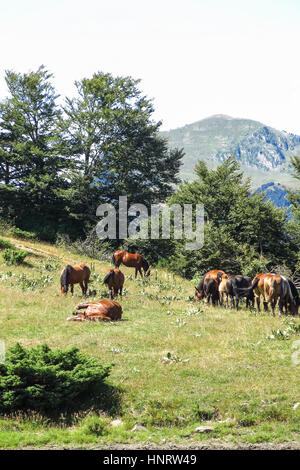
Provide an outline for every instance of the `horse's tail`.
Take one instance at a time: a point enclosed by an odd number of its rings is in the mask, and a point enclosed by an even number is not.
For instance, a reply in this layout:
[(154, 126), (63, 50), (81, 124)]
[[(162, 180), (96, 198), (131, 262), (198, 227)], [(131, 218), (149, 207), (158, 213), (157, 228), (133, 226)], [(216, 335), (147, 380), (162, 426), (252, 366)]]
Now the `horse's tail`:
[(150, 267), (147, 261), (143, 258), (142, 259), (142, 266), (144, 270), (145, 275), (147, 273), (148, 273), (147, 275), (151, 274), (150, 273), (149, 269)]
[(112, 277), (114, 277), (114, 272), (112, 269), (105, 277), (103, 281), (104, 284), (107, 284), (110, 277), (114, 278)]
[[(236, 296), (241, 297), (245, 297), (250, 293), (257, 287), (259, 280), (259, 278), (255, 278), (255, 279), (251, 286), (247, 288), (238, 288), (237, 289), (236, 284), (234, 288), (234, 281), (233, 283), (233, 290)], [(232, 280), (235, 281), (234, 279)]]
[(70, 278), (71, 270), (72, 270), (72, 266), (71, 265), (67, 265), (65, 269), (63, 270), (60, 281), (61, 281), (61, 286), (65, 288), (65, 290), (67, 290)]
[(112, 256), (112, 261), (114, 266), (117, 267), (116, 260), (114, 254)]

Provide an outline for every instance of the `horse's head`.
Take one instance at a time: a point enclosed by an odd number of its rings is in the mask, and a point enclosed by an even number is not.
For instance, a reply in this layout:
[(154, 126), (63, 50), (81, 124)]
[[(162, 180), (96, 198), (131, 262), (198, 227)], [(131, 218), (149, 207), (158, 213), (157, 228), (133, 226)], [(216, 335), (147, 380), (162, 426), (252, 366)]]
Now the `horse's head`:
[(62, 295), (66, 295), (68, 291), (68, 285), (61, 285), (61, 293)]
[(200, 291), (196, 286), (195, 288), (195, 300), (197, 300), (198, 301), (203, 299), (204, 297), (204, 291), (202, 290)]
[(148, 263), (144, 258), (142, 261), (142, 267), (144, 271), (144, 276), (149, 277), (151, 273), (150, 267)]

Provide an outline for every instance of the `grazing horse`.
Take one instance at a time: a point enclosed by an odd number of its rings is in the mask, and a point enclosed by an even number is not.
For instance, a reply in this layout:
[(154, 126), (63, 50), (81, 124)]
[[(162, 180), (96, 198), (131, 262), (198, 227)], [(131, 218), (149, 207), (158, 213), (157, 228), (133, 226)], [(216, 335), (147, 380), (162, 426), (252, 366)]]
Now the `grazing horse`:
[(223, 281), (222, 280), (228, 277), (226, 273), (224, 271), (220, 270), (212, 270), (208, 272), (207, 272), (199, 283), (197, 287), (195, 287), (195, 300), (199, 300), (204, 298), (205, 297), (206, 297), (204, 289), (204, 284), (205, 280), (207, 280), (212, 279), (216, 281), (218, 285)]
[[(74, 316), (66, 318), (69, 321), (83, 321), (87, 320), (92, 321), (104, 321), (102, 320), (115, 321), (120, 320), (122, 316), (122, 309), (119, 303), (109, 300), (103, 300), (96, 302), (92, 302), (80, 303), (76, 308), (77, 311), (73, 313)], [(87, 309), (82, 313), (76, 312), (81, 309)]]
[(268, 303), (265, 301), (264, 282), (265, 277), (269, 275), (269, 273), (260, 273), (255, 276), (252, 280), (252, 282), (250, 286), (246, 288), (238, 288), (237, 291), (237, 295), (240, 297), (246, 297), (252, 292), (253, 292), (256, 300), (257, 308), (258, 312), (260, 312), (260, 297), (262, 296), (263, 298), (264, 310), (268, 312)]
[(252, 290), (256, 296), (258, 311), (260, 311), (260, 296), (263, 296), (265, 305), (271, 304), (272, 314), (275, 315), (275, 310), (276, 304), (279, 298), (279, 306), (280, 314), (283, 314), (283, 306), (286, 305), (286, 313), (289, 309), (292, 314), (298, 313), (299, 301), (293, 294), (290, 282), (284, 276), (276, 274), (266, 273), (261, 273), (253, 278), (251, 287), (244, 289), (239, 289), (239, 295), (244, 296)]
[(200, 300), (204, 298), (207, 298), (207, 303), (211, 302), (213, 306), (217, 305), (219, 298), (218, 284), (216, 280), (214, 279), (204, 279), (203, 283), (202, 288), (199, 289), (199, 286), (195, 288), (195, 300)]
[(82, 295), (86, 295), (87, 291), (87, 287), (91, 272), (89, 268), (85, 264), (75, 265), (76, 266), (67, 265), (63, 270), (60, 277), (61, 289), (61, 293), (65, 295), (67, 294), (69, 285), (71, 286), (71, 290), (72, 296), (74, 291), (74, 284), (79, 283), (82, 290)]
[[(251, 285), (251, 278), (247, 276), (237, 275), (232, 275), (227, 278), (223, 278), (219, 286), (219, 292), (223, 299), (224, 293), (227, 297), (227, 307), (228, 305), (228, 295), (231, 301), (231, 305), (238, 310), (240, 297), (239, 292), (239, 288), (249, 288)], [(248, 308), (251, 302), (254, 307), (254, 296), (253, 291), (249, 291), (246, 296), (246, 308)]]
[(122, 272), (118, 269), (117, 268), (115, 269), (111, 269), (107, 272), (105, 277), (103, 281), (103, 283), (108, 285), (110, 293), (109, 294), (109, 298), (112, 300), (120, 291), (120, 295), (122, 298), (122, 293), (124, 282), (124, 276)]
[(143, 278), (142, 267), (146, 277), (150, 276), (150, 267), (148, 263), (141, 255), (137, 254), (133, 254), (122, 250), (117, 250), (119, 251), (115, 251), (112, 258), (114, 266), (118, 268), (122, 262), (127, 267), (135, 267), (135, 278), (137, 278), (138, 271), (140, 274)]
[[(291, 291), (291, 293), (295, 301), (295, 306), (299, 308), (300, 304), (300, 300), (298, 291), (296, 287), (293, 282), (289, 279), (286, 280), (288, 281)], [(296, 313), (294, 308), (290, 301), (286, 301), (285, 304), (286, 314), (289, 313), (293, 314), (298, 313), (298, 309)]]

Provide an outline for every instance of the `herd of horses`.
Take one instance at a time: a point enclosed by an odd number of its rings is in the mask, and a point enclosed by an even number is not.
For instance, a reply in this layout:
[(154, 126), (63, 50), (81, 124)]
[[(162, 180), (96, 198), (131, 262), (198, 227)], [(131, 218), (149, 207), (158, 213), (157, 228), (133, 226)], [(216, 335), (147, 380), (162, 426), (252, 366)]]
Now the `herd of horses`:
[[(195, 301), (205, 299), (214, 306), (219, 305), (228, 307), (232, 307), (238, 310), (241, 299), (246, 298), (246, 308), (253, 308), (256, 300), (257, 308), (260, 313), (260, 303), (262, 298), (265, 311), (268, 311), (268, 305), (271, 306), (272, 314), (275, 315), (275, 308), (278, 300), (279, 312), (287, 314), (298, 314), (300, 303), (299, 295), (296, 287), (292, 281), (281, 275), (270, 273), (258, 273), (252, 280), (249, 276), (237, 275), (227, 275), (224, 271), (215, 269), (206, 273), (195, 289)], [(139, 254), (134, 254), (121, 250), (113, 252), (112, 260), (115, 267), (108, 270), (102, 282), (107, 285), (109, 290), (109, 300), (101, 300), (97, 302), (88, 302), (80, 303), (73, 314), (68, 320), (80, 321), (89, 320), (120, 320), (122, 316), (122, 307), (113, 299), (119, 294), (121, 298), (125, 279), (123, 274), (118, 268), (122, 264), (128, 267), (135, 268), (135, 279), (140, 272), (141, 277), (146, 276), (150, 277), (150, 267), (147, 261)], [(61, 286), (61, 293), (66, 295), (70, 286), (72, 296), (74, 291), (74, 284), (79, 283), (82, 290), (82, 294), (86, 297), (88, 284), (91, 272), (88, 266), (82, 264), (74, 266), (68, 265), (62, 270), (60, 278)], [(86, 309), (81, 313), (77, 312)]]
[[(125, 279), (124, 274), (118, 268), (122, 263), (126, 266), (135, 268), (135, 279), (139, 272), (142, 278), (144, 273), (146, 277), (150, 276), (150, 267), (147, 261), (139, 254), (133, 254), (122, 250), (114, 251), (112, 260), (115, 267), (108, 270), (104, 278), (103, 283), (107, 285), (109, 289), (109, 300), (104, 299), (97, 302), (85, 302), (78, 305), (72, 317), (67, 318), (67, 320), (80, 321), (88, 320), (92, 321), (101, 320), (106, 320), (113, 321), (120, 320), (122, 316), (122, 309), (119, 303), (113, 300), (119, 293), (121, 298)], [(88, 283), (90, 278), (91, 272), (88, 266), (84, 264), (80, 264), (75, 266), (67, 265), (63, 270), (60, 277), (61, 289), (61, 294), (66, 295), (70, 285), (70, 289), (72, 296), (74, 291), (74, 284), (79, 283), (83, 296), (87, 296), (87, 291)], [(77, 313), (80, 309), (86, 309), (83, 313)]]
[(264, 306), (264, 310), (268, 312), (268, 305), (271, 305), (272, 314), (275, 315), (275, 308), (278, 300), (278, 305), (280, 313), (290, 314), (294, 315), (298, 314), (300, 303), (299, 295), (296, 287), (292, 281), (284, 276), (272, 273), (259, 273), (252, 280), (250, 277), (241, 275), (227, 275), (223, 270), (213, 270), (206, 273), (195, 289), (195, 299), (200, 300), (205, 298), (215, 306), (218, 304), (228, 306), (229, 299), (232, 307), (238, 310), (240, 299), (246, 298), (246, 308), (253, 307), (256, 299), (257, 308), (260, 313), (260, 303), (262, 298)]

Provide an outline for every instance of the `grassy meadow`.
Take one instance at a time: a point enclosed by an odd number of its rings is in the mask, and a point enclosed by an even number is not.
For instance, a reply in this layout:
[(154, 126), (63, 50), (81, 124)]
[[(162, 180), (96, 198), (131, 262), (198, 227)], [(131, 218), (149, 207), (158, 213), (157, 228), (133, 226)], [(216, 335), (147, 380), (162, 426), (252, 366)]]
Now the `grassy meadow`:
[[(110, 264), (86, 258), (47, 244), (2, 237), (29, 252), (24, 263), (18, 266), (6, 266), (1, 257), (0, 274), (0, 339), (8, 347), (18, 342), (27, 347), (46, 343), (52, 348), (78, 347), (82, 352), (98, 358), (103, 364), (114, 364), (107, 381), (112, 388), (111, 408), (99, 413), (92, 411), (76, 414), (70, 422), (62, 417), (57, 423), (35, 413), (0, 416), (0, 448), (39, 447), (54, 445), (71, 447), (106, 446), (118, 443), (153, 443), (161, 445), (166, 442), (185, 444), (214, 439), (246, 443), (299, 441), (300, 420), (300, 366), (292, 363), (293, 343), (300, 337), (293, 330), (293, 325), (300, 323), (299, 318), (273, 316), (267, 313), (259, 314), (242, 309), (238, 312), (220, 307), (212, 308), (204, 303), (194, 303), (194, 283), (160, 269), (152, 269), (151, 280), (134, 279), (134, 270), (121, 266), (125, 279), (124, 295), (122, 301), (123, 317), (121, 322), (66, 322), (82, 298), (79, 285), (74, 285), (74, 297), (60, 295), (59, 275), (65, 264), (87, 263), (92, 269), (89, 300), (93, 301), (108, 295), (102, 280)], [(211, 426), (210, 433), (195, 432), (198, 426)], [(132, 430), (136, 424), (142, 425), (136, 432)]]

